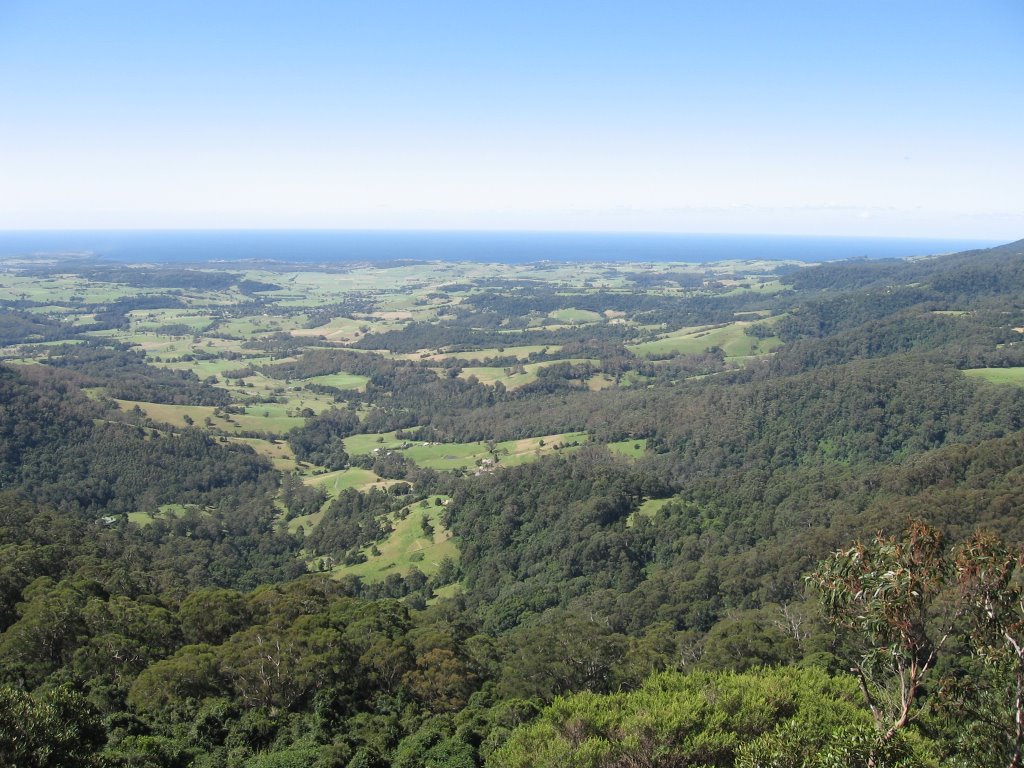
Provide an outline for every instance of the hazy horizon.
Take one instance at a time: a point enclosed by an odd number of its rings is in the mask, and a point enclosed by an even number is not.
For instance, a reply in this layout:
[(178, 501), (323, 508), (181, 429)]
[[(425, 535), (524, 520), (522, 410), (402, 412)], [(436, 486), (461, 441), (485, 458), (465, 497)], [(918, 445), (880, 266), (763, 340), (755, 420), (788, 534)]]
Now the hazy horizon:
[(0, 229), (302, 229), (640, 232), (1016, 239), (1024, 233), (1024, 148), (1017, 128), (1024, 120), (1023, 5), (1015, 0), (866, 2), (855, 5), (798, 0), (683, 3), (655, 0), (619, 6), (581, 2), (496, 4), (388, 2), (370, 4), (316, 0), (297, 5), (185, 0), (172, 4), (45, 0), (0, 4), (0, 73), (6, 92), (0, 129)]
[(756, 260), (817, 262), (853, 258), (904, 258), (990, 247), (1000, 242), (975, 239), (759, 235), (722, 233), (544, 232), (461, 230), (270, 230), (96, 230), (0, 231), (0, 257), (35, 256), (85, 256), (125, 262), (191, 262), (258, 260), (289, 262), (330, 262), (406, 260), (522, 263), (540, 261), (678, 262), (705, 263), (735, 260)]

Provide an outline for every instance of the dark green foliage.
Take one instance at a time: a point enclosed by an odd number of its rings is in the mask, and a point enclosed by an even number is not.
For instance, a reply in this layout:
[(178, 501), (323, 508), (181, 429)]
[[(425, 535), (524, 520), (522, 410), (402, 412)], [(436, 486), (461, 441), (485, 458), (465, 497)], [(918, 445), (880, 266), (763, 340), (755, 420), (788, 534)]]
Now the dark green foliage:
[(402, 506), (402, 502), (395, 499), (384, 491), (372, 490), (366, 494), (347, 488), (330, 503), (321, 520), (307, 538), (307, 544), (313, 553), (322, 555), (329, 554), (339, 558), (348, 550), (361, 547), (383, 538), (390, 529), (390, 525), (383, 517)]
[(88, 386), (103, 386), (111, 398), (184, 405), (224, 406), (232, 402), (228, 392), (200, 381), (193, 371), (176, 371), (147, 365), (144, 355), (120, 346), (109, 347), (91, 343), (62, 346), (45, 358), (48, 365), (77, 373)]
[(342, 409), (330, 409), (308, 419), (303, 427), (293, 429), (288, 436), (288, 441), (298, 459), (321, 465), (333, 470), (344, 468), (348, 463), (349, 457), (344, 447), (343, 438), (355, 433), (360, 427), (358, 416), (353, 412)]
[(189, 644), (218, 644), (249, 624), (252, 617), (251, 609), (242, 594), (234, 590), (219, 588), (207, 588), (191, 593), (181, 604), (178, 611), (178, 619), (184, 639)]
[(205, 269), (172, 268), (167, 266), (150, 268), (126, 265), (106, 265), (90, 268), (80, 269), (83, 275), (93, 280), (128, 285), (141, 288), (179, 288), (206, 291), (220, 291), (225, 290), (236, 284), (244, 292), (279, 289), (279, 286), (250, 280), (240, 280), (236, 274)]
[(424, 765), (435, 765), (447, 768), (474, 768), (477, 764), (473, 747), (453, 734), (454, 726), (449, 717), (439, 717), (428, 720), (418, 731), (404, 739), (399, 744), (390, 763), (392, 768), (418, 768)]
[[(439, 317), (381, 334), (361, 332), (363, 348), (457, 353), (496, 348), (491, 358), (394, 359), (284, 332), (259, 334), (243, 346), (294, 359), (263, 365), (194, 345), (190, 356), (238, 360), (234, 374), (261, 373), (296, 387), (310, 377), (347, 371), (369, 378), (365, 392), (319, 387), (338, 403), (288, 436), (303, 471), (359, 465), (399, 482), (386, 491), (344, 491), (333, 500), (301, 474), (281, 474), (249, 450), (195, 429), (175, 430), (84, 396), (83, 385), (133, 400), (245, 405), (246, 389), (220, 388), (147, 365), (141, 354), (108, 343), (52, 348), (48, 365), (0, 370), (0, 485), (12, 495), (0, 495), (0, 681), (0, 698), (32, 734), (23, 738), (0, 716), (0, 742), (23, 751), (0, 760), (19, 765), (139, 765), (176, 767), (569, 765), (916, 766), (1010, 765), (1024, 741), (1015, 726), (1022, 675), (1017, 545), (1024, 540), (1024, 393), (962, 376), (958, 368), (1024, 363), (1023, 257), (1017, 247), (913, 262), (858, 262), (796, 271), (782, 294), (744, 293), (689, 273), (622, 272), (636, 289), (602, 290), (501, 278), (424, 293)], [(399, 439), (484, 442), (586, 430), (590, 445), (476, 476), (422, 470), (396, 450), (349, 458), (345, 437), (397, 429)], [(455, 533), (459, 560), (419, 553), (418, 570), (382, 572), (367, 580), (304, 571), (359, 560), (390, 531), (389, 517), (410, 506), (416, 524), (430, 495), (444, 495), (442, 524)], [(737, 312), (758, 312), (753, 336), (781, 334), (788, 343), (767, 359), (738, 362), (717, 352), (639, 360), (622, 345), (678, 327), (733, 322)], [(150, 294), (77, 309), (97, 313), (101, 327), (126, 327), (132, 309), (183, 306), (178, 288), (264, 293), (278, 286), (219, 271), (113, 268), (102, 274), (148, 285)], [(367, 290), (309, 312), (265, 294), (241, 304), (204, 309), (220, 320), (273, 311), (308, 326), (374, 309), (382, 295)], [(463, 365), (516, 366), (529, 362), (504, 351), (515, 344), (557, 344), (528, 358), (548, 363), (532, 385), (509, 390), (457, 376)], [(0, 332), (40, 341), (74, 332), (21, 301)], [(563, 308), (625, 311), (626, 319), (558, 329), (546, 313)], [(818, 574), (833, 598), (822, 609), (806, 598), (803, 577), (837, 547), (843, 554)], [(952, 558), (923, 539), (893, 537), (916, 517), (955, 543)], [(648, 450), (618, 457), (599, 443), (643, 438)], [(287, 518), (324, 512), (303, 537), (287, 534)], [(126, 524), (120, 513), (155, 512), (161, 504), (176, 504), (144, 527)], [(948, 642), (935, 633), (946, 604), (960, 607)], [(854, 660), (879, 716), (877, 725), (857, 680), (842, 675)], [(590, 392), (584, 384), (599, 373), (611, 388)], [(836, 638), (827, 619), (858, 631)], [(1000, 536), (971, 535), (982, 525)]]
[(15, 344), (32, 344), (74, 338), (78, 331), (66, 323), (35, 313), (4, 308), (0, 310), (0, 347)]
[(282, 475), (281, 490), (281, 500), (287, 509), (290, 517), (309, 515), (319, 510), (328, 497), (321, 486), (314, 486), (306, 484), (296, 475), (292, 473), (286, 473)]
[(718, 621), (705, 636), (699, 664), (702, 668), (742, 671), (763, 666), (777, 666), (798, 661), (802, 654), (798, 638), (789, 633), (781, 615), (763, 610), (746, 612), (736, 616), (728, 616)]
[(272, 283), (248, 279), (244, 279), (237, 282), (237, 286), (240, 292), (244, 294), (252, 294), (260, 292), (266, 292), (282, 290), (282, 286)]
[[(587, 590), (613, 587), (627, 591), (637, 583), (651, 543), (643, 528), (626, 528), (626, 519), (645, 494), (645, 479), (635, 469), (598, 450), (586, 449), (568, 459), (545, 461), (513, 468), (499, 475), (484, 476), (462, 486), (455, 494), (451, 511), (453, 529), (462, 541), (462, 569), (474, 600), (481, 601), (487, 628), (494, 630), (509, 629), (531, 612), (538, 612)], [(650, 488), (661, 488), (652, 478)]]
[(396, 368), (410, 365), (399, 361), (392, 361), (378, 354), (370, 353), (363, 354), (343, 349), (316, 349), (303, 352), (295, 360), (264, 366), (260, 369), (265, 375), (278, 379), (303, 379), (342, 372), (368, 376), (387, 376)]
[(489, 768), (542, 768), (569, 765), (585, 765), (600, 768), (625, 765), (778, 766), (823, 766), (833, 764), (835, 754), (849, 754), (856, 746), (856, 734), (870, 723), (858, 705), (856, 687), (851, 679), (832, 679), (818, 671), (783, 668), (740, 674), (718, 673), (668, 674), (652, 677), (638, 691), (601, 696), (587, 692), (555, 701), (533, 723), (514, 732), (508, 743), (487, 760)]
[(22, 376), (0, 365), (0, 488), (15, 488), (47, 504), (77, 508), (95, 515), (124, 513), (172, 502), (205, 502), (228, 495), (257, 495), (262, 484), (272, 483), (269, 464), (244, 446), (219, 444), (203, 431), (188, 429), (179, 434), (151, 433), (141, 428), (98, 420), (104, 411), (67, 382), (31, 371)]
[(782, 280), (800, 291), (855, 291), (870, 293), (893, 286), (922, 283), (937, 291), (947, 294), (955, 291), (975, 296), (987, 295), (993, 292), (1013, 292), (1018, 290), (1024, 275), (1021, 271), (1021, 255), (1024, 251), (1024, 240), (988, 249), (964, 252), (921, 260), (877, 260), (859, 259), (830, 263), (809, 269), (800, 269), (787, 274)]
[(81, 694), (75, 692), (68, 686), (62, 686), (40, 695), (31, 695), (5, 685), (0, 685), (0, 764), (20, 768), (90, 768), (103, 766), (98, 752), (105, 742), (105, 734), (98, 713)]

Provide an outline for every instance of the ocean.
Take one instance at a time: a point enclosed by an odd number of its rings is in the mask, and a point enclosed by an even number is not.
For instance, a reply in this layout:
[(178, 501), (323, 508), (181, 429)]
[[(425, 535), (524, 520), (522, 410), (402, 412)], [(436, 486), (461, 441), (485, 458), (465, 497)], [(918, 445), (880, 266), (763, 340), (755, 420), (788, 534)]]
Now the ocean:
[(874, 259), (919, 256), (990, 247), (1000, 243), (988, 240), (711, 234), (442, 231), (275, 230), (64, 230), (56, 231), (0, 231), (0, 257), (63, 254), (88, 255), (125, 262), (195, 263), (214, 261), (269, 260), (292, 263), (377, 262), (399, 260), (427, 260), (521, 263), (542, 261), (631, 262), (678, 262), (703, 263), (739, 259), (793, 260), (813, 262), (863, 257)]

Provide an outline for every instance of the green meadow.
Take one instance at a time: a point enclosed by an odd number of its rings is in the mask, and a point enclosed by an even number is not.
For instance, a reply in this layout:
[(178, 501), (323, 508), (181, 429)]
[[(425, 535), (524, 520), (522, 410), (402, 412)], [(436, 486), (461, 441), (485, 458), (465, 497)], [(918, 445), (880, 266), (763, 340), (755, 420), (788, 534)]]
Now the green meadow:
[(358, 490), (367, 490), (374, 486), (383, 487), (397, 481), (385, 480), (369, 470), (355, 467), (326, 473), (309, 475), (303, 479), (306, 484), (321, 486), (332, 499), (346, 489), (354, 488)]
[(282, 412), (286, 406), (275, 403), (260, 404), (248, 406), (246, 414), (215, 413), (218, 409), (210, 406), (177, 405), (127, 400), (115, 400), (123, 411), (128, 411), (138, 406), (150, 419), (178, 427), (195, 426), (201, 428), (205, 426), (228, 433), (237, 432), (264, 432), (275, 435), (284, 435), (293, 428), (305, 424), (305, 418), (297, 415), (290, 416)]
[(332, 374), (317, 376), (301, 380), (305, 384), (317, 384), (335, 387), (339, 389), (349, 389), (363, 391), (370, 378), (360, 375), (344, 373)]
[(627, 527), (632, 527), (638, 517), (645, 517), (649, 518), (653, 517), (666, 505), (676, 500), (673, 496), (668, 498), (652, 499), (645, 499), (640, 505), (630, 516), (627, 520)]
[(550, 312), (548, 316), (563, 323), (574, 324), (580, 324), (600, 322), (603, 318), (599, 313), (588, 310), (583, 310), (572, 308), (567, 308)]
[(747, 321), (740, 321), (719, 327), (687, 328), (663, 336), (655, 340), (627, 346), (629, 350), (640, 356), (672, 354), (687, 355), (699, 354), (710, 348), (717, 347), (722, 349), (726, 357), (745, 357), (768, 353), (780, 346), (781, 342), (776, 336), (760, 339), (745, 333), (745, 329), (752, 324)]
[(183, 517), (188, 511), (201, 511), (200, 508), (192, 504), (163, 504), (154, 512), (147, 512), (141, 511), (131, 512), (127, 514), (127, 518), (128, 522), (144, 527), (150, 525), (158, 519), (167, 520)]
[(438, 361), (450, 358), (469, 361), (483, 361), (490, 358), (505, 357), (513, 357), (522, 362), (527, 362), (532, 354), (557, 354), (561, 349), (561, 345), (520, 345), (497, 348), (488, 348), (476, 350), (445, 353), (424, 353), (420, 352), (401, 355), (395, 357), (417, 360), (433, 360)]
[(585, 432), (567, 433), (493, 443), (493, 452), (484, 442), (464, 443), (439, 443), (419, 441), (414, 439), (398, 440), (393, 432), (379, 435), (356, 435), (345, 439), (345, 447), (350, 455), (372, 454), (376, 451), (396, 451), (420, 467), (438, 470), (471, 470), (480, 467), (514, 466), (534, 460), (540, 456), (574, 448), (569, 444), (586, 442), (588, 438)]
[(571, 359), (536, 362), (522, 364), (522, 372), (515, 371), (516, 366), (494, 367), (487, 366), (479, 367), (471, 366), (463, 368), (460, 377), (467, 378), (474, 375), (481, 384), (493, 385), (499, 381), (510, 391), (534, 382), (538, 379), (538, 371), (542, 368), (561, 363), (569, 363), (574, 365), (599, 362), (594, 360), (585, 358), (571, 358)]
[(637, 439), (635, 440), (627, 440), (609, 443), (606, 445), (610, 450), (616, 453), (633, 458), (637, 458), (643, 455), (646, 450), (646, 439)]
[(1024, 386), (1024, 367), (1010, 367), (1006, 368), (988, 368), (968, 369), (963, 371), (965, 375), (976, 378), (980, 378), (996, 384), (1003, 384), (1020, 386)]
[[(361, 552), (368, 557), (365, 562), (348, 566), (344, 565), (336, 566), (332, 572), (335, 577), (357, 576), (369, 583), (380, 581), (392, 574), (406, 575), (415, 567), (428, 576), (436, 573), (442, 559), (446, 556), (458, 561), (459, 551), (450, 531), (444, 528), (442, 521), (443, 507), (436, 505), (435, 501), (446, 497), (432, 496), (427, 499), (427, 505), (415, 504), (407, 508), (408, 513), (403, 520), (397, 515), (388, 516), (395, 528), (386, 539), (374, 545), (380, 554), (373, 555), (373, 546), (364, 548)], [(425, 535), (421, 523), (424, 514), (428, 516), (435, 532), (430, 536)]]

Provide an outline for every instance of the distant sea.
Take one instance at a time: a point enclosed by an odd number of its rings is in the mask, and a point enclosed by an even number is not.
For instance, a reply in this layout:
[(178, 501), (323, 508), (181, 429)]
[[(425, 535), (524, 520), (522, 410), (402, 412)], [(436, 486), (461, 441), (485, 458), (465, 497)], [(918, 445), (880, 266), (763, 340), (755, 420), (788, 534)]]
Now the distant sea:
[(709, 234), (433, 231), (288, 230), (79, 230), (0, 232), (0, 257), (36, 254), (87, 255), (125, 262), (195, 263), (212, 261), (269, 260), (300, 263), (376, 262), (398, 260), (429, 260), (519, 263), (542, 261), (633, 262), (682, 262), (701, 263), (740, 259), (793, 260), (811, 262), (863, 257), (872, 259), (928, 255), (995, 246), (999, 242), (985, 240)]

